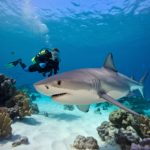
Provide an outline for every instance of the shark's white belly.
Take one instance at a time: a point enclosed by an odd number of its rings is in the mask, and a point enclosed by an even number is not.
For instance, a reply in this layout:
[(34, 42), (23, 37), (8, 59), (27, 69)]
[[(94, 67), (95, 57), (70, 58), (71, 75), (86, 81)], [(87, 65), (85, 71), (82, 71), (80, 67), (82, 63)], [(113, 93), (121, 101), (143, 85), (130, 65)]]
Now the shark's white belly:
[(118, 99), (125, 96), (129, 93), (129, 90), (125, 90), (124, 92), (116, 90), (112, 90), (112, 91), (107, 92), (107, 96), (108, 95), (113, 98), (116, 99)]
[(69, 92), (68, 90), (68, 93), (72, 93), (71, 94), (67, 94), (61, 97), (61, 96), (57, 98), (52, 99), (51, 97), (51, 99), (56, 102), (59, 103), (71, 105), (85, 105), (92, 104), (96, 103), (105, 102), (105, 100), (99, 98), (99, 97), (96, 92), (97, 91), (92, 90), (86, 91), (88, 90), (79, 90), (75, 92), (71, 91)]
[[(66, 94), (58, 97), (50, 98), (54, 101), (58, 103), (72, 105), (87, 105), (97, 103), (105, 102), (106, 100), (103, 99), (99, 97), (99, 95), (97, 93), (97, 89), (91, 88), (93, 89), (88, 88), (90, 89), (81, 89), (75, 90), (67, 89), (67, 90)], [(129, 93), (129, 89), (128, 87), (124, 87), (124, 89), (122, 89), (119, 87), (115, 87), (111, 89), (110, 89), (107, 91), (106, 92), (107, 95), (115, 99), (118, 99), (122, 97), (127, 95)], [(53, 94), (56, 90), (57, 92), (58, 93), (64, 93), (64, 89), (54, 88), (53, 89), (54, 91), (51, 90), (52, 93), (53, 91)], [(106, 86), (106, 89), (110, 88), (108, 87), (110, 86)]]

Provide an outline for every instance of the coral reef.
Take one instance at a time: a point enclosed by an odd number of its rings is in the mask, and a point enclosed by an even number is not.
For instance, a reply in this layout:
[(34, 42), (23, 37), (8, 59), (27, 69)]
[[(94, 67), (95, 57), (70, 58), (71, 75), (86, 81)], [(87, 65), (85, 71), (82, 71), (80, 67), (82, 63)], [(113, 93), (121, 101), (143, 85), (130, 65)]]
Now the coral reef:
[(0, 113), (0, 141), (7, 139), (10, 139), (12, 135), (11, 131), (12, 131), (11, 125), (12, 121), (9, 117), (9, 114), (4, 112), (2, 113)]
[(30, 85), (33, 85), (31, 84), (27, 84), (21, 83), (23, 84), (17, 85), (17, 89), (21, 91), (23, 90), (24, 91), (28, 93), (31, 93), (31, 89)]
[(28, 98), (26, 98), (22, 101), (23, 107), (19, 107), (19, 115), (22, 119), (23, 118), (26, 116), (31, 116), (31, 112), (32, 112), (29, 106), (29, 103), (30, 99)]
[(36, 95), (37, 98), (41, 98), (41, 95)]
[(31, 99), (26, 97), (29, 97), (28, 93), (27, 93), (23, 91), (19, 91), (15, 89), (17, 88), (13, 86), (12, 89), (12, 95), (10, 99), (11, 100), (6, 101), (5, 104), (6, 107), (3, 108), (9, 113), (11, 119), (13, 119), (18, 116), (22, 117), (20, 118), (27, 116), (31, 116), (31, 111), (29, 106), (29, 102), (27, 102)]
[(21, 137), (12, 143), (12, 147), (15, 147), (22, 144), (28, 144), (28, 138), (24, 136)]
[(5, 102), (5, 106), (8, 108), (14, 107), (16, 104), (17, 102), (18, 104), (21, 100), (22, 102), (25, 97), (29, 98), (30, 97), (29, 94), (23, 91), (16, 90), (16, 88), (14, 85), (12, 88), (12, 95), (10, 99)]
[(78, 135), (75, 140), (73, 145), (70, 146), (73, 148), (84, 150), (98, 150), (99, 148), (99, 147), (96, 140), (92, 137), (88, 137), (86, 138), (83, 136)]
[(35, 98), (41, 98), (41, 95), (36, 95), (32, 94), (31, 96), (31, 100), (34, 101), (37, 99)]
[(133, 143), (139, 144), (140, 138), (137, 134), (135, 130), (130, 126), (128, 126), (126, 130), (122, 128), (118, 130), (118, 133), (113, 134), (115, 135), (115, 139), (116, 143), (120, 145), (122, 150), (129, 150), (131, 146), (132, 142)]
[(134, 143), (132, 143), (131, 148), (130, 150), (150, 150), (150, 146), (147, 145), (143, 147)]
[(144, 147), (146, 145), (150, 145), (150, 138), (145, 138), (147, 139), (140, 140), (140, 145)]
[(31, 100), (33, 101), (36, 100), (36, 97), (33, 93), (31, 96)]
[(74, 110), (74, 106), (72, 105), (64, 105), (64, 109), (67, 110), (73, 111)]
[(1, 106), (4, 105), (4, 104), (6, 100), (7, 99), (11, 97), (12, 95), (12, 87), (16, 82), (17, 81), (12, 78), (10, 78), (1, 73), (0, 74), (0, 102)]
[(133, 121), (132, 122), (132, 126), (137, 132), (141, 137), (142, 138), (149, 138), (150, 136), (150, 121), (148, 117), (146, 115), (144, 119), (144, 117), (142, 114), (140, 117), (135, 116)]
[(7, 107), (3, 108), (8, 112), (11, 119), (14, 120), (15, 117), (19, 116), (19, 107), (20, 106), (16, 105), (15, 106), (11, 108), (5, 108)]
[(113, 104), (108, 103), (110, 102), (106, 102), (102, 104), (104, 104), (104, 107), (108, 107), (112, 105)]
[(1, 114), (6, 113), (8, 113), (6, 109), (4, 108), (0, 108), (0, 112)]
[(99, 107), (102, 103), (98, 103), (94, 106), (96, 107)]
[(34, 106), (30, 108), (29, 105), (29, 101), (30, 99), (25, 97), (24, 96), (22, 100), (19, 100), (18, 104), (17, 102), (16, 105), (14, 107), (8, 108), (6, 107), (0, 109), (1, 112), (1, 109), (3, 109), (7, 112), (8, 112), (11, 119), (13, 120), (17, 117), (24, 118), (26, 116), (31, 116), (32, 110), (32, 109), (30, 109), (33, 108), (33, 112), (33, 113), (37, 113), (35, 114), (39, 113), (38, 108), (37, 106), (37, 110)]
[(116, 110), (110, 113), (109, 118), (110, 122), (114, 124), (115, 126), (119, 128), (124, 128), (125, 130), (127, 126), (132, 126), (141, 138), (150, 138), (150, 121), (146, 115), (144, 119), (144, 117), (142, 114), (140, 117), (136, 116), (133, 117), (130, 113), (124, 110), (120, 109), (118, 110)]
[(111, 123), (106, 121), (104, 121), (98, 128), (97, 126), (97, 130), (100, 137), (103, 141), (107, 141), (112, 139), (113, 137), (114, 139), (114, 133), (119, 131), (118, 130), (116, 127), (114, 127), (116, 126)]
[(131, 109), (142, 108), (140, 109), (148, 110), (150, 107), (150, 103), (145, 99), (141, 96), (130, 96), (128, 97), (124, 97), (118, 100), (118, 101), (122, 103), (126, 101), (127, 102), (130, 104), (129, 107)]
[(103, 106), (103, 110), (107, 110), (109, 109), (105, 106)]
[(94, 112), (96, 114), (101, 114), (100, 109), (99, 107), (96, 111), (95, 109)]
[(94, 106), (97, 107), (103, 105), (104, 108), (106, 108), (105, 111), (109, 106), (113, 105), (107, 102), (103, 102), (105, 103), (98, 103)]
[(122, 104), (127, 107), (131, 109), (133, 109), (133, 105), (129, 105), (131, 104), (127, 101), (124, 101)]
[[(131, 150), (135, 149), (136, 150), (150, 150), (148, 146), (150, 142), (150, 139), (145, 139), (141, 141), (140, 142), (140, 146), (135, 144), (139, 144), (140, 137), (141, 138), (150, 138), (150, 121), (148, 117), (146, 115), (145, 118), (142, 114), (139, 118), (139, 116), (134, 116), (128, 112), (124, 110), (120, 109), (118, 110), (116, 110), (110, 113), (109, 118), (109, 120), (116, 126), (114, 127), (120, 128), (122, 128), (118, 130), (118, 133), (114, 133), (115, 137), (115, 139), (116, 143), (120, 144), (122, 149), (123, 150), (129, 150), (131, 146)], [(99, 135), (101, 136), (108, 135), (107, 131), (103, 130), (105, 131), (98, 129), (101, 131)], [(132, 145), (132, 148), (131, 145), (132, 143), (136, 143)], [(147, 145), (147, 146), (144, 145), (148, 144)], [(106, 132), (107, 134), (104, 133)]]
[(130, 150), (150, 150), (150, 138), (145, 139), (141, 140), (140, 141), (140, 145), (138, 145), (134, 143), (132, 143), (131, 148)]
[(124, 103), (127, 98), (128, 97), (123, 97), (117, 100), (121, 103)]
[(32, 114), (38, 114), (39, 112), (38, 105), (36, 103), (32, 103), (32, 105), (30, 105), (30, 108), (32, 112)]
[(49, 116), (47, 112), (44, 112), (44, 116), (47, 117)]
[(133, 119), (133, 116), (128, 112), (122, 109), (118, 109), (120, 110), (116, 110), (110, 113), (109, 117), (109, 121), (113, 124), (118, 128), (123, 128), (121, 127), (126, 128), (127, 126), (131, 126), (131, 123)]
[(132, 110), (138, 113), (139, 114), (145, 115), (145, 111), (144, 113), (143, 109), (139, 108), (133, 108)]

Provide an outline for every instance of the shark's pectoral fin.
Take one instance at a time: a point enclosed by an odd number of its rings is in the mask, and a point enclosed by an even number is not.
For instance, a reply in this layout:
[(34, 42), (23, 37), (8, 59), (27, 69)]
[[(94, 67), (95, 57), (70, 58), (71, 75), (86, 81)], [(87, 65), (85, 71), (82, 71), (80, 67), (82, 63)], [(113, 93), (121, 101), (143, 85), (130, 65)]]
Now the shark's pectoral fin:
[(89, 110), (90, 105), (76, 105), (79, 110), (84, 112), (88, 112)]
[(100, 98), (102, 98), (111, 103), (129, 112), (135, 115), (140, 116), (139, 114), (126, 107), (119, 102), (114, 99), (106, 94), (102, 94), (101, 93)]

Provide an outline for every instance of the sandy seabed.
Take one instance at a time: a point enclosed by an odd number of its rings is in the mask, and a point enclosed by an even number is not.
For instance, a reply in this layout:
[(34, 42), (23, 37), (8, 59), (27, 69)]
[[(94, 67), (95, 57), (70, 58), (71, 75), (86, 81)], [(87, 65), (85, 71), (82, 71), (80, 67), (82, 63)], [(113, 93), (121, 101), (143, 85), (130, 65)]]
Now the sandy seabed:
[[(103, 110), (101, 109), (102, 114), (101, 115), (97, 114), (93, 114), (95, 109), (93, 104), (90, 108), (90, 110), (88, 113), (84, 113), (78, 110), (76, 106), (74, 110), (72, 111), (64, 110), (64, 105), (56, 103), (50, 100), (50, 98), (42, 95), (42, 98), (39, 98), (33, 103), (37, 103), (40, 111), (40, 113), (36, 115), (32, 115), (31, 117), (26, 117), (22, 120), (17, 120), (13, 122), (11, 126), (12, 128), (12, 135), (13, 133), (11, 140), (5, 140), (0, 142), (0, 150), (56, 150), (73, 150), (70, 145), (72, 145), (77, 136), (80, 135), (87, 137), (90, 136), (94, 137), (98, 142), (99, 148), (101, 150), (120, 150), (120, 147), (114, 143), (110, 145), (105, 142), (101, 141), (101, 140), (96, 129), (99, 125), (100, 126), (103, 121), (109, 121), (108, 119), (110, 111), (111, 112), (118, 108), (114, 106), (109, 108), (109, 110)], [(27, 145), (22, 144), (17, 147), (11, 147), (12, 143), (13, 142), (21, 136), (27, 136), (29, 140), (29, 144)], [(43, 116), (45, 111), (46, 112), (50, 115), (47, 117)]]

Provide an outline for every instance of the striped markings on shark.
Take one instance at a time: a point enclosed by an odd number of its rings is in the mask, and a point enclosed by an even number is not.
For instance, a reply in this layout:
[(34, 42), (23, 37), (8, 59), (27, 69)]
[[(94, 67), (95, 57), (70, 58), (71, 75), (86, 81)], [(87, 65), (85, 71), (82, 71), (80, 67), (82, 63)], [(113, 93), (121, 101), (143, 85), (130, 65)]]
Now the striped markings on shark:
[(77, 105), (78, 109), (84, 112), (88, 112), (89, 110), (90, 104), (98, 103), (107, 102), (111, 103), (135, 115), (139, 116), (140, 115), (120, 103), (115, 99), (118, 99), (127, 95), (132, 95), (134, 91), (134, 90), (139, 89), (139, 90), (144, 98), (145, 98), (144, 91), (143, 92), (144, 86), (144, 84), (147, 77), (149, 70), (142, 78), (139, 83), (135, 81), (133, 76), (130, 78), (122, 74), (118, 73), (118, 72), (115, 67), (112, 54), (108, 54), (108, 55), (102, 68), (94, 68), (80, 69), (66, 72), (59, 74), (53, 76), (40, 81), (34, 84), (35, 89), (40, 93), (51, 97), (52, 100), (58, 103), (72, 105)]

